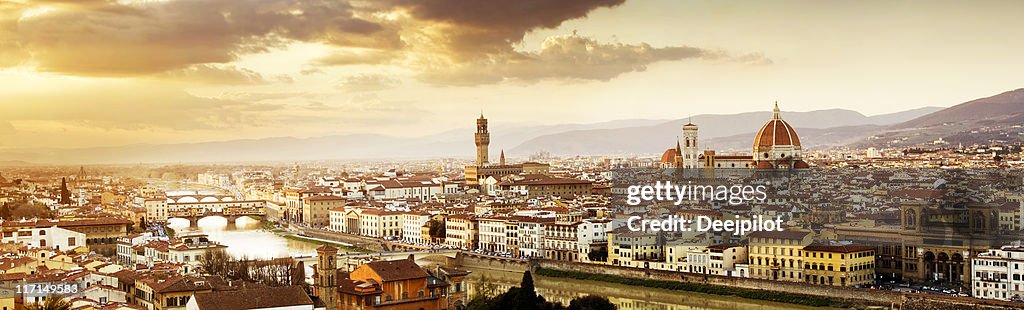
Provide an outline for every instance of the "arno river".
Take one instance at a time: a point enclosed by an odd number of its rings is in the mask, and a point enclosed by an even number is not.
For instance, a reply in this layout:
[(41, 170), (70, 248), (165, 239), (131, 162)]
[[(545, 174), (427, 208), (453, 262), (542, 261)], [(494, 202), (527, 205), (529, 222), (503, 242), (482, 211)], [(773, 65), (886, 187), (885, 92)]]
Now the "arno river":
[[(767, 302), (733, 297), (654, 289), (599, 282), (535, 276), (535, 282), (539, 294), (552, 301), (558, 301), (567, 305), (572, 298), (589, 294), (595, 294), (607, 297), (622, 310), (639, 309), (649, 310), (706, 309), (777, 309), (810, 308), (787, 304)], [(179, 234), (198, 232), (208, 234), (211, 239), (228, 246), (228, 252), (234, 256), (258, 257), (263, 258), (297, 255), (311, 255), (315, 253), (316, 244), (288, 239), (262, 229), (262, 225), (258, 221), (246, 218), (240, 219), (234, 229), (227, 230), (226, 219), (213, 217), (200, 220), (198, 228), (190, 228), (183, 220), (173, 219), (170, 225)], [(519, 284), (522, 274), (518, 273), (476, 269), (470, 269), (472, 273), (468, 282), (471, 296), (475, 293), (481, 280), (492, 283), (501, 291)]]
[(318, 245), (314, 243), (288, 239), (266, 230), (262, 229), (262, 225), (259, 221), (248, 218), (239, 218), (234, 228), (228, 229), (226, 219), (219, 217), (209, 217), (200, 220), (197, 227), (189, 227), (185, 219), (171, 219), (169, 225), (179, 235), (190, 233), (203, 233), (209, 235), (210, 239), (227, 246), (227, 252), (231, 255), (237, 257), (262, 258), (275, 258), (302, 255), (315, 255), (315, 249)]

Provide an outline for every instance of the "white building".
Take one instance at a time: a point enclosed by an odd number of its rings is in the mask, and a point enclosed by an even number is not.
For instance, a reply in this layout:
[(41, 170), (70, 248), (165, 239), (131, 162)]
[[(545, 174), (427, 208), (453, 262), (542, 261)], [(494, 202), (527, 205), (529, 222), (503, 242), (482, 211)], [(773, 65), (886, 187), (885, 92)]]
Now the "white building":
[(454, 183), (444, 183), (438, 178), (395, 178), (397, 179), (375, 180), (367, 181), (365, 184), (367, 192), (376, 199), (385, 199), (416, 198), (425, 201), (431, 200), (437, 195), (442, 193), (442, 183), (443, 185), (443, 193), (450, 194), (457, 192), (458, 188), (458, 184)]
[(539, 257), (543, 256), (544, 250), (544, 233), (545, 225), (554, 222), (554, 218), (525, 218), (518, 221), (517, 224), (519, 251), (519, 256), (532, 257)]
[(503, 253), (516, 254), (518, 251), (518, 245), (519, 241), (518, 234), (518, 226), (517, 222), (509, 218), (501, 217), (482, 217), (478, 219), (479, 238), (478, 247), (482, 250), (498, 253)]
[(427, 225), (431, 218), (431, 214), (424, 212), (406, 212), (401, 214), (402, 222), (402, 240), (407, 243), (420, 244), (425, 244), (429, 243), (429, 240), (424, 240), (422, 231), (423, 227)]
[(708, 263), (710, 274), (724, 276), (729, 276), (742, 277), (736, 269), (736, 264), (742, 264), (747, 262), (747, 252), (746, 247), (739, 244), (720, 244), (714, 245), (708, 247), (709, 259)]
[[(372, 209), (368, 208), (363, 210), (359, 215), (359, 234), (365, 236), (377, 238), (396, 237), (401, 237), (402, 230), (401, 221), (401, 213), (396, 211), (389, 211), (377, 209)], [(349, 231), (353, 228), (348, 227)]]
[(711, 274), (710, 267), (711, 256), (707, 247), (702, 249), (692, 249), (686, 252), (686, 256), (687, 260), (683, 271), (702, 274)]
[(1000, 249), (991, 249), (987, 252), (979, 254), (971, 261), (972, 279), (972, 289), (974, 297), (986, 299), (1011, 300), (1020, 300), (1024, 295), (1024, 247), (1016, 246), (1005, 246)]
[(149, 232), (144, 233), (140, 233), (118, 238), (116, 246), (116, 259), (117, 263), (127, 266), (130, 266), (137, 263), (136, 256), (134, 249), (136, 247), (154, 240), (158, 240), (162, 238), (155, 237)]
[(331, 231), (342, 232), (348, 232), (347, 228), (346, 215), (350, 211), (343, 208), (336, 208), (328, 210), (329, 224), (327, 229)]
[(60, 251), (67, 251), (81, 246), (85, 246), (86, 242), (86, 237), (84, 233), (74, 231), (53, 226), (37, 228), (29, 227), (20, 227), (15, 231), (3, 232), (2, 243), (14, 243), (23, 245), (29, 248), (51, 248)]
[(320, 177), (317, 182), (317, 185), (323, 187), (327, 187), (331, 188), (340, 187), (342, 182), (338, 178), (334, 177), (324, 176), (325, 177)]
[(577, 239), (579, 254), (579, 261), (588, 262), (591, 248), (607, 244), (607, 232), (612, 229), (612, 224), (611, 220), (599, 219), (585, 219), (578, 223), (577, 234)]

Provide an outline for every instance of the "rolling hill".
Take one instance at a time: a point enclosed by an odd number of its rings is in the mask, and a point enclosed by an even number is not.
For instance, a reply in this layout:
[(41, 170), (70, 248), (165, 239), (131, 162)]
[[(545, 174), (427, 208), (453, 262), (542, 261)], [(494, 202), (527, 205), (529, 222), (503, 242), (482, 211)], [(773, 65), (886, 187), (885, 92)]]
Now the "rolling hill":
[(966, 102), (912, 119), (886, 128), (850, 145), (854, 147), (910, 147), (956, 145), (1016, 144), (1024, 142), (1024, 130), (1021, 126), (1024, 122), (1024, 87), (992, 96)]

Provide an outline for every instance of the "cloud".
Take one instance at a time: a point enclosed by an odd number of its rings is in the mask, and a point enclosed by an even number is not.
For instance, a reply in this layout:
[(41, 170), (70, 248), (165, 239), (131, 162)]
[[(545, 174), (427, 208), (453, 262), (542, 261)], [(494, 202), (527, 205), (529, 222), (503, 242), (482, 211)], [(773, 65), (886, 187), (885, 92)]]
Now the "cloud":
[(231, 93), (226, 93), (218, 97), (226, 100), (250, 102), (254, 102), (278, 100), (297, 98), (305, 97), (309, 97), (310, 95), (304, 92), (274, 92), (270, 93), (250, 92), (233, 92)]
[(144, 75), (214, 84), (254, 84), (293, 81), (289, 76), (268, 77), (232, 65), (240, 56), (271, 51), (299, 42), (327, 45), (331, 52), (301, 68), (300, 75), (320, 73), (319, 66), (373, 65), (399, 66), (417, 73), (420, 79), (437, 85), (476, 85), (513, 80), (530, 82), (545, 79), (608, 80), (627, 72), (643, 72), (650, 63), (689, 59), (726, 60), (757, 64), (771, 63), (763, 54), (735, 56), (701, 47), (679, 46), (654, 47), (642, 42), (633, 44), (601, 43), (585, 37), (563, 36), (549, 38), (539, 51), (517, 50), (527, 33), (543, 29), (556, 29), (568, 20), (584, 18), (597, 9), (619, 7), (626, 0), (504, 0), (482, 1), (454, 0), (334, 0), (166, 0), (162, 1), (60, 0), (26, 0), (16, 3), (0, 0), (0, 68), (25, 65), (41, 71), (80, 76), (131, 76)]
[(441, 23), (443, 31), (429, 36), (437, 42), (442, 42), (456, 58), (461, 59), (485, 57), (490, 54), (502, 53), (512, 51), (512, 44), (522, 41), (526, 33), (536, 29), (549, 29), (558, 27), (565, 21), (584, 17), (597, 8), (618, 6), (626, 0), (505, 0), (483, 1), (447, 0), (419, 1), (415, 0), (385, 0), (378, 2), (407, 10), (417, 19)]
[(316, 60), (315, 63), (321, 65), (328, 65), (332, 66), (343, 65), (367, 65), (386, 64), (399, 57), (399, 53), (394, 51), (378, 50), (350, 51), (338, 51)]
[(730, 57), (727, 52), (687, 46), (654, 47), (645, 43), (632, 44), (614, 43), (601, 43), (591, 38), (575, 35), (549, 37), (544, 41), (540, 50), (535, 52), (510, 52), (486, 59), (451, 66), (431, 68), (420, 76), (424, 81), (437, 84), (464, 85), (473, 85), (512, 80), (532, 82), (545, 79), (560, 78), (607, 81), (624, 73), (645, 71), (649, 64), (665, 61), (676, 61), (690, 59), (739, 61), (746, 62), (767, 61), (763, 56), (753, 55), (744, 55), (738, 58)]
[[(62, 5), (48, 12), (21, 19), (12, 27), (11, 23), (0, 24), (3, 33), (16, 32), (17, 44), (30, 54), (38, 70), (76, 75), (115, 76), (149, 74), (187, 68), (195, 64), (229, 63), (242, 54), (261, 52), (282, 45), (290, 40), (322, 43), (341, 47), (398, 48), (403, 44), (394, 30), (385, 25), (356, 17), (351, 6), (345, 1), (236, 0), (174, 0), (123, 3), (111, 1), (89, 1), (87, 5)], [(16, 13), (20, 18), (30, 8), (5, 8), (5, 17)]]
[(192, 82), (214, 84), (234, 84), (238, 85), (253, 84), (264, 84), (269, 82), (260, 74), (254, 71), (229, 65), (194, 65), (187, 68), (167, 72), (159, 75), (159, 77), (180, 80), (186, 80)]
[(403, 9), (412, 19), (402, 21), (402, 36), (407, 45), (401, 52), (387, 51), (385, 62), (371, 54), (347, 54), (337, 55), (339, 61), (320, 60), (319, 64), (343, 64), (372, 63), (401, 64), (413, 69), (421, 81), (436, 85), (455, 85), (466, 86), (490, 84), (506, 81), (533, 82), (548, 79), (592, 80), (607, 81), (628, 72), (643, 72), (650, 64), (666, 61), (695, 60), (732, 62), (754, 64), (770, 64), (771, 60), (760, 54), (733, 55), (728, 51), (683, 45), (655, 47), (643, 42), (631, 44), (598, 42), (590, 38), (575, 35), (548, 37), (539, 50), (517, 50), (526, 34), (539, 29), (555, 29), (568, 20), (584, 18), (596, 9), (617, 7), (625, 0), (565, 0), (561, 1), (527, 0), (470, 1), (454, 0), (417, 1), (413, 0), (384, 0), (375, 2), (387, 9)]
[(18, 39), (17, 24), (21, 16), (21, 12), (25, 9), (24, 5), (12, 2), (4, 1), (0, 1), (0, 68), (16, 66), (21, 64), (29, 58), (29, 54), (24, 50), (21, 43)]
[(381, 74), (360, 74), (346, 77), (338, 88), (344, 91), (356, 93), (363, 92), (371, 92), (384, 90), (393, 88), (401, 84), (400, 80)]
[(53, 121), (97, 128), (116, 129), (136, 129), (159, 128), (187, 131), (206, 129), (222, 129), (243, 127), (265, 121), (269, 112), (284, 109), (281, 105), (247, 102), (194, 96), (179, 89), (142, 83), (115, 83), (117, 84), (61, 86), (61, 92), (46, 92), (7, 94), (0, 93), (0, 102), (24, 102), (20, 105), (0, 105), (0, 114), (5, 120)]

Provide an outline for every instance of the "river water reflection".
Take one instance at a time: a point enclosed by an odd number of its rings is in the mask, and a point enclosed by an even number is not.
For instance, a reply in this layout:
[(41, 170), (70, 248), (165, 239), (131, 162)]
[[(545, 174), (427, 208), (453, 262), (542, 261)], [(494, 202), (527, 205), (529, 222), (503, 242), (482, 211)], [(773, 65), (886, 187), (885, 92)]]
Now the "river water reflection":
[(189, 233), (201, 233), (209, 235), (210, 239), (227, 246), (227, 253), (235, 257), (262, 258), (277, 258), (301, 255), (315, 255), (315, 249), (318, 245), (314, 243), (288, 239), (262, 228), (261, 222), (250, 218), (239, 218), (233, 228), (227, 225), (227, 220), (221, 217), (209, 217), (199, 220), (198, 227), (189, 227), (188, 221), (183, 219), (170, 219), (168, 226), (173, 229), (178, 236)]
[[(534, 275), (534, 281), (537, 292), (548, 300), (560, 302), (566, 306), (572, 298), (590, 294), (608, 297), (610, 301), (618, 306), (620, 310), (708, 310), (731, 309), (760, 309), (764, 310), (787, 309), (823, 309), (788, 304), (762, 301), (733, 297), (638, 287), (609, 283), (538, 276)], [(481, 279), (496, 285), (500, 293), (512, 286), (518, 286), (521, 280), (522, 273), (505, 272), (470, 268), (471, 273), (467, 286), (470, 296), (474, 296), (480, 286)]]

